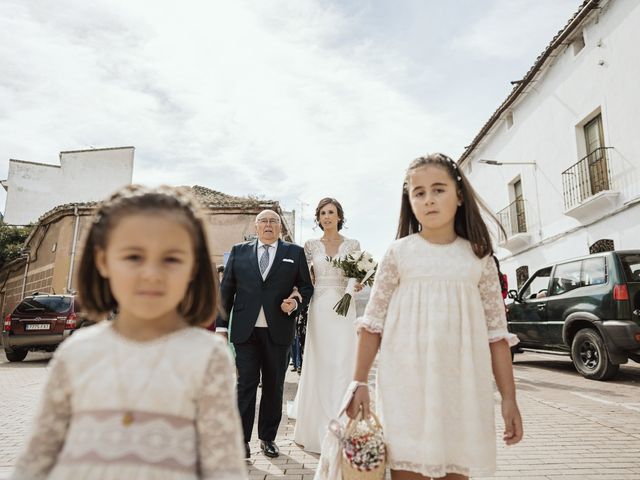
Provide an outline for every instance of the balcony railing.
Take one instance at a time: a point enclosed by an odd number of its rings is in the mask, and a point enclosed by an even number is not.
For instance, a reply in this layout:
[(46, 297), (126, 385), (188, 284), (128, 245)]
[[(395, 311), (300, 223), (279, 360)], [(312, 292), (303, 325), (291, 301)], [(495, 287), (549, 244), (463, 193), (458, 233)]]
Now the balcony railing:
[(527, 226), (525, 208), (525, 199), (519, 198), (503, 209), (496, 214), (499, 221), (507, 235), (507, 239), (519, 233), (527, 233)]
[(570, 209), (581, 203), (586, 199), (602, 191), (611, 190), (611, 177), (609, 167), (609, 163), (607, 150), (613, 147), (602, 147), (595, 150), (562, 173), (564, 204), (565, 211)]

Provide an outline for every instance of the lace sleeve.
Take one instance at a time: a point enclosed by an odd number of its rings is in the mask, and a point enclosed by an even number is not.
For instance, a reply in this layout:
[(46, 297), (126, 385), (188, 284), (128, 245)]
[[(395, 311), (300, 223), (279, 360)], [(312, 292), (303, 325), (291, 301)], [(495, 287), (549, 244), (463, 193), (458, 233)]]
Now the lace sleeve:
[(308, 240), (307, 242), (306, 240), (304, 247), (304, 251), (307, 263), (309, 269), (311, 269), (312, 261), (312, 255), (311, 244), (312, 240)]
[(397, 263), (393, 250), (390, 248), (383, 257), (378, 266), (370, 298), (365, 310), (364, 316), (357, 319), (356, 324), (358, 331), (364, 329), (373, 333), (382, 333), (385, 320), (390, 300), (398, 285), (399, 281), (399, 276)]
[(481, 298), (483, 305), (484, 313), (488, 331), (489, 342), (492, 343), (504, 339), (506, 339), (510, 346), (515, 346), (518, 342), (517, 336), (508, 332), (507, 327), (505, 307), (501, 291), (497, 268), (491, 256), (487, 256), (484, 260), (484, 264), (482, 274), (478, 285)]
[(55, 464), (59, 454), (63, 447), (71, 416), (71, 392), (68, 374), (63, 361), (54, 355), (50, 365), (50, 371), (40, 403), (39, 412), (34, 420), (32, 432), (16, 462), (14, 473), (10, 478), (14, 480), (36, 480), (45, 479)]
[(230, 355), (225, 345), (221, 344), (213, 352), (205, 372), (203, 387), (196, 401), (196, 425), (198, 441), (198, 459), (200, 467), (201, 478), (208, 480), (219, 479), (235, 480), (240, 479), (245, 480), (248, 476), (244, 459), (244, 447), (242, 439), (241, 426), (235, 389), (235, 374)]

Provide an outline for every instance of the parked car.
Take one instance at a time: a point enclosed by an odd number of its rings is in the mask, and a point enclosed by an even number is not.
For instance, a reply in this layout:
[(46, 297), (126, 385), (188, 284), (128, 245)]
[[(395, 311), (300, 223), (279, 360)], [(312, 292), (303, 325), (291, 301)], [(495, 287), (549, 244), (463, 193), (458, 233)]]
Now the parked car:
[(25, 297), (13, 311), (5, 317), (2, 335), (2, 343), (7, 359), (12, 362), (22, 361), (26, 356), (28, 351), (53, 351), (60, 343), (77, 329), (94, 323), (83, 314), (78, 299), (73, 295), (60, 295), (36, 294)]
[(628, 358), (640, 363), (640, 250), (603, 252), (557, 263), (540, 269), (527, 281), (519, 291), (511, 290), (508, 297), (514, 301), (507, 305), (508, 329), (519, 337), (520, 343), (511, 352), (517, 353), (525, 350), (569, 354), (577, 371), (586, 378), (600, 380), (612, 378), (618, 372), (620, 364), (627, 363)]

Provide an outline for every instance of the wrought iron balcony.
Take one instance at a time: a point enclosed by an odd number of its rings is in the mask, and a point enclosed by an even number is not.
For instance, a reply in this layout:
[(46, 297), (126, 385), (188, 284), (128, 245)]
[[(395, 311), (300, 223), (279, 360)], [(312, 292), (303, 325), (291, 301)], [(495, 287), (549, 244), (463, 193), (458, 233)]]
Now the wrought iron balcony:
[(613, 147), (602, 147), (596, 149), (563, 172), (562, 177), (564, 204), (565, 211), (570, 209), (581, 203), (588, 198), (602, 191), (611, 190), (611, 178), (609, 166), (609, 160), (607, 150)]
[(513, 202), (496, 214), (499, 221), (507, 235), (506, 240), (519, 233), (527, 233), (527, 227), (525, 207), (525, 199), (519, 198)]

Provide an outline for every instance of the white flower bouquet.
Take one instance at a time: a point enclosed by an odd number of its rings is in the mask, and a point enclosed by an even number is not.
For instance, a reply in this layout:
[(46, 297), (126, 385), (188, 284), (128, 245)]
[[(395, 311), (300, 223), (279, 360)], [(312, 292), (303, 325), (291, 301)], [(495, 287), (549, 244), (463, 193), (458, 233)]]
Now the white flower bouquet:
[(355, 290), (355, 285), (358, 283), (362, 285), (372, 285), (377, 267), (377, 262), (375, 262), (372, 255), (365, 251), (355, 251), (342, 258), (333, 259), (327, 258), (334, 266), (342, 270), (345, 276), (349, 279), (345, 293), (341, 299), (333, 308), (339, 315), (346, 316), (348, 312)]

